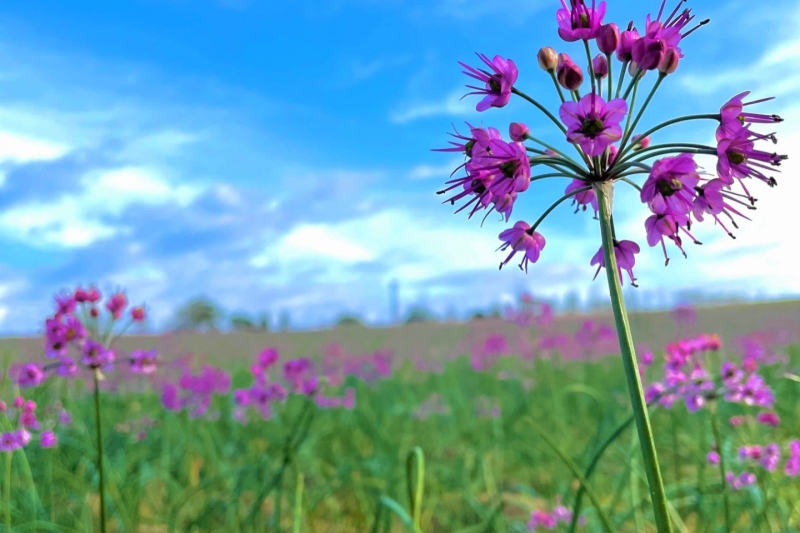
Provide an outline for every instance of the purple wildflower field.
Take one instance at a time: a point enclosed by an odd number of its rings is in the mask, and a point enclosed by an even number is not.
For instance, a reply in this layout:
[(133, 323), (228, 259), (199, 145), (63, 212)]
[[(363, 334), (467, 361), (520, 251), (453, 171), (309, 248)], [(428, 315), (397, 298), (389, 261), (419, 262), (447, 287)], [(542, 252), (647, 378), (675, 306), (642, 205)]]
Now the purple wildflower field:
[[(624, 298), (645, 281), (636, 278), (637, 260), (651, 247), (667, 267), (676, 249), (686, 259), (705, 231), (721, 231), (732, 238), (757, 205), (755, 194), (776, 194), (776, 174), (788, 155), (773, 151), (779, 139), (769, 130), (784, 119), (770, 112), (773, 98), (742, 91), (703, 113), (673, 117), (648, 128), (640, 125), (660, 86), (680, 76), (682, 63), (702, 52), (691, 47), (692, 33), (707, 30), (682, 0), (662, 4), (639, 25), (610, 22), (604, 1), (563, 0), (553, 10), (555, 47), (544, 46), (535, 54), (540, 71), (521, 72), (512, 58), (477, 53), (477, 59), (460, 62), (476, 112), (489, 113), (518, 100), (532, 105), (530, 121), (509, 123), (507, 141), (500, 129), (469, 124), (451, 134), (450, 147), (431, 149), (464, 157), (437, 194), (459, 215), (497, 215), (506, 226), (499, 234), (500, 270), (512, 263), (534, 280), (541, 259), (570, 243), (547, 242), (549, 215), (567, 200), (595, 231), (597, 250), (585, 262), (606, 285), (609, 307), (596, 314), (559, 313), (545, 299), (527, 291), (495, 317), (369, 328), (355, 321), (325, 330), (279, 333), (260, 331), (132, 334), (159, 305), (138, 303), (134, 290), (104, 290), (87, 283), (56, 293), (33, 338), (4, 339), (0, 399), (0, 450), (4, 465), (0, 490), (1, 531), (200, 532), (525, 532), (783, 532), (800, 531), (800, 306), (797, 301), (703, 307), (683, 304), (664, 312), (630, 312)], [(563, 193), (532, 219), (517, 201), (544, 180), (562, 180)], [(633, 189), (642, 214), (637, 234), (629, 225), (615, 224), (621, 188)], [(558, 108), (542, 105), (541, 95), (523, 93), (526, 76), (549, 77)], [(666, 132), (686, 124), (706, 130), (710, 144), (677, 141)], [(559, 145), (541, 140), (543, 127), (553, 129)]]

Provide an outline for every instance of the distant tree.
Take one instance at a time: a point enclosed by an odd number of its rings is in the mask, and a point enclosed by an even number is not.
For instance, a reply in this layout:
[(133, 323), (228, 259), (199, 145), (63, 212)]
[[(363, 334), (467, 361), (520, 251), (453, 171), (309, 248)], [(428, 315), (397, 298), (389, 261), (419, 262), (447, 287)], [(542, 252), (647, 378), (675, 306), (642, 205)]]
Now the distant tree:
[(279, 316), (279, 322), (278, 326), (279, 330), (284, 332), (289, 331), (291, 326), (290, 321), (291, 323), (290, 315), (288, 310), (282, 310)]
[(336, 322), (336, 327), (360, 326), (364, 326), (363, 322), (360, 317), (349, 313), (345, 313), (338, 318)]
[(405, 321), (406, 324), (420, 323), (427, 322), (431, 321), (432, 317), (428, 309), (422, 306), (415, 306), (411, 308)]
[(257, 328), (261, 331), (265, 331), (265, 332), (270, 330), (270, 315), (266, 312), (262, 312), (259, 317)]
[(232, 329), (236, 331), (252, 331), (256, 329), (254, 322), (245, 314), (236, 314), (231, 317), (230, 322)]
[(222, 312), (220, 308), (216, 303), (205, 297), (195, 297), (176, 311), (176, 323), (178, 329), (202, 330), (201, 329), (217, 330), (218, 324), (222, 317)]

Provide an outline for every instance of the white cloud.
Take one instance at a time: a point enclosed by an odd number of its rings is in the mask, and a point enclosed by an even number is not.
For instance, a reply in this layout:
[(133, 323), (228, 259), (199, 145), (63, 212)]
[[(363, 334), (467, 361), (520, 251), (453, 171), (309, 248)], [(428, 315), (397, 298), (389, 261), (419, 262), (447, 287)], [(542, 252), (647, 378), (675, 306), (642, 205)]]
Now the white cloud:
[(457, 157), (444, 164), (436, 165), (423, 164), (413, 167), (409, 173), (408, 178), (412, 180), (422, 180), (432, 178), (443, 180), (451, 179), (449, 177), (455, 169), (464, 163), (463, 157)]
[(474, 111), (474, 107), (478, 102), (474, 99), (480, 97), (473, 95), (461, 99), (468, 90), (461, 88), (454, 91), (442, 100), (438, 102), (418, 103), (407, 107), (390, 115), (390, 120), (395, 123), (400, 124), (407, 123), (422, 118), (444, 115), (462, 116)]
[(129, 167), (88, 175), (82, 179), (83, 189), (74, 194), (67, 194), (51, 202), (34, 202), (13, 206), (0, 213), (0, 229), (7, 237), (21, 240), (31, 245), (66, 247), (85, 247), (98, 240), (121, 234), (125, 229), (102, 220), (103, 217), (117, 216), (127, 207), (137, 204), (155, 205), (174, 204), (183, 207), (188, 206), (203, 189), (196, 186), (172, 184), (163, 177), (159, 171), (146, 167)]
[(0, 162), (11, 161), (19, 163), (37, 160), (45, 160), (54, 159), (62, 156), (69, 151), (69, 146), (59, 143), (43, 139), (8, 131), (0, 131)]

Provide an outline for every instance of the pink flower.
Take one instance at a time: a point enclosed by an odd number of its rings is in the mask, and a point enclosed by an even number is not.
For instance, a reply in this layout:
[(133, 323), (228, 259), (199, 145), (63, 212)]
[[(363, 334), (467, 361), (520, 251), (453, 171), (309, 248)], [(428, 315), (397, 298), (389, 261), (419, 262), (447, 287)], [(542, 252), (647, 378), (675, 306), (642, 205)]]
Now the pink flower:
[(599, 54), (592, 60), (592, 65), (594, 73), (595, 79), (604, 79), (608, 74), (608, 63), (606, 57), (600, 54)]
[(632, 61), (632, 51), (633, 45), (640, 37), (638, 31), (630, 24), (627, 30), (621, 32), (618, 47), (616, 51), (616, 55), (619, 61), (628, 62)]
[(563, 8), (557, 11), (558, 33), (561, 38), (565, 41), (570, 42), (593, 39), (598, 35), (606, 9), (606, 3), (601, 1), (599, 5), (595, 9), (595, 1), (592, 0), (592, 8), (587, 7), (584, 0), (570, 0), (571, 7), (568, 7), (565, 0), (561, 0)]
[(82, 364), (91, 369), (99, 369), (97, 368), (109, 369), (112, 365), (115, 357), (113, 351), (104, 347), (102, 344), (92, 339), (88, 339), (84, 346), (82, 356)]
[[(640, 247), (635, 242), (627, 240), (618, 241), (614, 239), (614, 253), (617, 263), (617, 268), (620, 280), (622, 282), (622, 272), (625, 271), (628, 273), (632, 286), (637, 286), (635, 282), (636, 280), (632, 271), (635, 263), (635, 259), (634, 255), (640, 252)], [(592, 259), (590, 265), (598, 265), (594, 278), (595, 280), (601, 269), (606, 267), (602, 245)]]
[[(577, 205), (575, 213), (577, 213), (579, 208), (586, 210), (586, 206), (590, 205), (593, 209), (596, 217), (599, 209), (596, 196), (593, 189), (590, 189), (585, 191), (577, 193), (573, 196), (573, 205)], [(587, 187), (588, 183), (582, 179), (574, 178), (566, 188), (563, 194), (568, 195), (580, 189)]]
[(127, 305), (127, 299), (124, 293), (120, 292), (121, 293), (114, 294), (106, 303), (106, 307), (109, 311), (115, 320), (121, 318), (123, 310)]
[(509, 125), (509, 135), (513, 142), (522, 142), (526, 140), (526, 136), (530, 133), (530, 129), (524, 124), (516, 122), (514, 122)]
[(695, 192), (694, 187), (699, 183), (699, 175), (697, 171), (697, 166), (691, 154), (685, 153), (675, 157), (667, 157), (657, 160), (654, 164), (647, 179), (642, 188), (641, 201), (647, 203), (652, 212), (658, 214), (677, 214), (686, 215), (692, 209)]
[(767, 425), (771, 426), (776, 427), (780, 424), (780, 419), (777, 413), (771, 412), (758, 413), (757, 418), (758, 422), (764, 425)]
[(615, 23), (611, 23), (600, 26), (596, 36), (596, 42), (599, 49), (603, 54), (610, 55), (616, 51), (620, 40), (620, 35), (618, 27)]
[(157, 350), (134, 350), (130, 355), (130, 368), (133, 373), (146, 375), (153, 374), (156, 370), (156, 366)]
[(750, 94), (750, 91), (745, 91), (733, 97), (720, 108), (720, 124), (717, 129), (716, 135), (718, 139), (735, 136), (740, 130), (744, 128), (746, 123), (776, 123), (784, 120), (779, 116), (774, 114), (770, 115), (743, 112), (743, 107), (772, 100), (775, 97), (771, 97), (753, 101), (747, 103), (743, 103), (743, 99)]
[(696, 195), (693, 202), (692, 211), (695, 218), (699, 221), (703, 221), (703, 214), (710, 214), (723, 230), (733, 237), (732, 233), (724, 224), (717, 215), (724, 213), (729, 217), (734, 227), (738, 227), (730, 213), (734, 213), (747, 220), (749, 219), (735, 209), (724, 200), (729, 197), (722, 190), (727, 187), (721, 179), (713, 179), (699, 187), (695, 187)]
[(518, 77), (518, 70), (513, 60), (507, 60), (497, 55), (490, 61), (484, 54), (477, 54), (480, 59), (495, 72), (493, 73), (480, 69), (476, 69), (460, 62), (458, 63), (468, 70), (463, 72), (473, 78), (485, 83), (485, 88), (470, 86), (466, 87), (476, 90), (465, 95), (478, 94), (487, 95), (476, 105), (476, 110), (480, 112), (493, 107), (503, 108), (510, 99), (512, 88)]
[(686, 253), (682, 246), (682, 242), (678, 234), (679, 230), (683, 231), (693, 238), (685, 227), (688, 223), (688, 217), (677, 213), (672, 214), (652, 214), (645, 222), (645, 226), (647, 235), (648, 245), (652, 247), (659, 243), (661, 244), (667, 265), (669, 261), (664, 241), (664, 237), (669, 238), (681, 251), (686, 258)]
[(545, 246), (546, 242), (544, 237), (538, 232), (529, 233), (530, 227), (525, 221), (518, 221), (513, 228), (505, 230), (499, 234), (499, 239), (505, 243), (498, 250), (504, 250), (511, 247), (512, 251), (502, 263), (499, 268), (508, 263), (517, 252), (524, 252), (524, 257), (519, 266), (527, 272), (527, 268), (529, 261), (534, 263), (539, 259), (541, 251)]
[(54, 432), (48, 430), (41, 433), (40, 438), (40, 444), (42, 448), (52, 448), (58, 445), (58, 441), (57, 437)]
[(564, 53), (560, 53), (558, 56), (558, 63), (556, 69), (557, 80), (561, 86), (571, 91), (577, 90), (581, 86), (584, 77), (582, 71), (578, 65), (574, 63), (568, 54)]
[(585, 153), (591, 157), (602, 155), (607, 147), (621, 138), (622, 132), (619, 124), (627, 112), (627, 104), (624, 99), (615, 99), (607, 103), (599, 96), (592, 93), (586, 95), (578, 102), (564, 102), (559, 109), (561, 119), (568, 128), (567, 140), (572, 143), (578, 143)]
[(20, 370), (17, 379), (17, 384), (23, 388), (35, 387), (40, 385), (44, 381), (45, 377), (44, 372), (37, 363), (25, 363)]
[(729, 137), (718, 138), (717, 153), (718, 157), (717, 168), (717, 176), (727, 185), (732, 184), (734, 179), (742, 179), (748, 177), (752, 177), (763, 181), (771, 186), (775, 184), (775, 179), (764, 174), (763, 170), (772, 170), (769, 166), (779, 166), (787, 156), (754, 149), (754, 140), (774, 139), (774, 136), (766, 136), (751, 132), (748, 128), (744, 127)]
[(22, 447), (20, 442), (17, 436), (14, 432), (4, 432), (0, 437), (0, 451), (5, 452), (9, 452), (13, 451)]
[(718, 465), (720, 461), (720, 457), (718, 452), (714, 451), (712, 451), (707, 454), (706, 459), (707, 457), (707, 462), (712, 465)]
[(141, 322), (145, 320), (146, 316), (145, 310), (143, 306), (139, 306), (131, 309), (130, 313), (131, 315), (131, 319), (135, 322)]

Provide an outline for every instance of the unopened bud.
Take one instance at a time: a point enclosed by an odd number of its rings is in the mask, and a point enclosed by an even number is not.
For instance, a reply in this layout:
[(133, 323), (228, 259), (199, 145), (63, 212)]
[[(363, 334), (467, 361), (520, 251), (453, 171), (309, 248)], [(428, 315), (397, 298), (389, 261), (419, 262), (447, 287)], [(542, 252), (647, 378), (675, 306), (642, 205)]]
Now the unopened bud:
[(598, 54), (594, 59), (592, 63), (595, 79), (604, 79), (608, 74), (608, 63), (606, 58), (603, 54)]
[(658, 65), (658, 70), (660, 73), (665, 75), (674, 73), (678, 67), (680, 57), (678, 51), (674, 48), (668, 48), (665, 52), (663, 57)]
[(603, 54), (609, 55), (617, 50), (620, 40), (619, 29), (615, 23), (611, 23), (600, 26), (596, 39), (597, 46)]
[(558, 55), (554, 49), (548, 45), (540, 49), (537, 55), (539, 65), (544, 71), (551, 72), (557, 68), (559, 60), (558, 59)]
[(583, 81), (583, 73), (578, 65), (576, 65), (568, 55), (564, 53), (558, 54), (557, 79), (561, 86), (571, 91), (577, 90), (581, 85)]
[(509, 125), (509, 134), (512, 141), (519, 142), (523, 142), (526, 138), (530, 131), (526, 125), (521, 123), (514, 122)]
[(645, 137), (641, 139), (641, 135), (635, 135), (632, 137), (633, 145), (633, 149), (638, 150), (646, 148), (650, 146), (650, 136)]
[(633, 43), (640, 38), (638, 31), (635, 29), (631, 29), (622, 32), (620, 35), (620, 40), (616, 52), (617, 58), (621, 61), (631, 61), (632, 57), (632, 53)]

